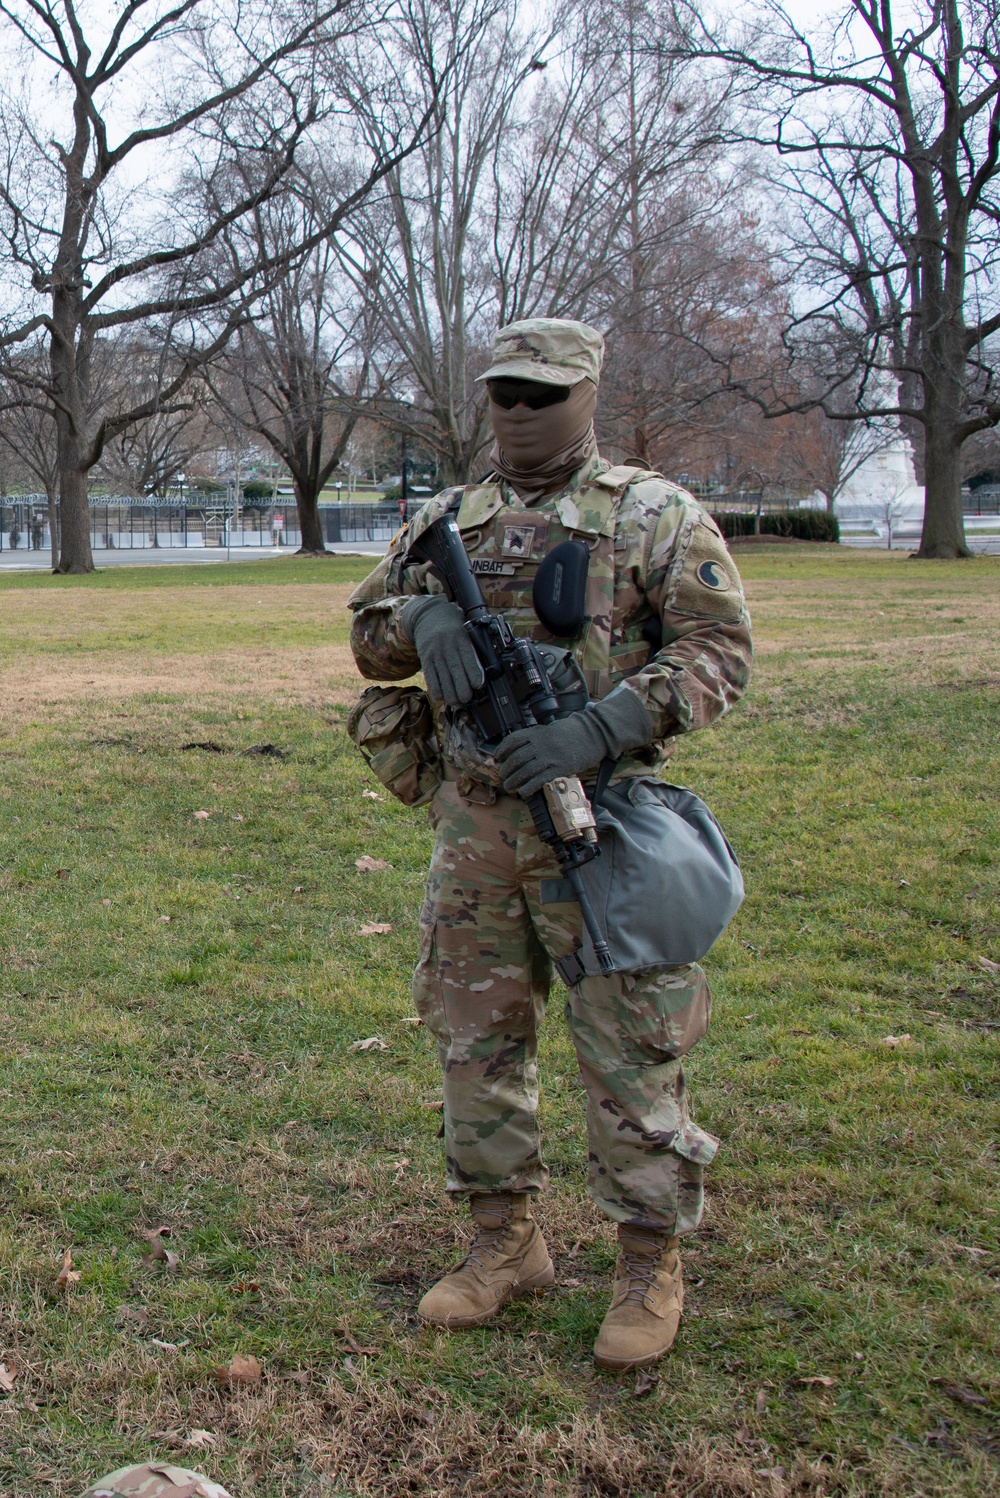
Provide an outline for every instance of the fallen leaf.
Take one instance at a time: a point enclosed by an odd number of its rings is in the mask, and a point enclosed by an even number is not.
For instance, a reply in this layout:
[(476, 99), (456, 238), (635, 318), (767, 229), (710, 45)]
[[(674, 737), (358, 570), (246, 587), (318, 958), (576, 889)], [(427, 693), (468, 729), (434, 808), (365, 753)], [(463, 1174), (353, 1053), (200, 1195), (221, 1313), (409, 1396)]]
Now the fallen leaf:
[(654, 1391), (658, 1384), (658, 1377), (643, 1369), (638, 1374), (635, 1386), (631, 1398), (642, 1398)]
[(427, 1111), (443, 1112), (444, 1106), (443, 1100), (437, 1100), (431, 1102), (423, 1103), (422, 1106)]
[(262, 1365), (256, 1357), (235, 1352), (228, 1367), (217, 1365), (213, 1367), (213, 1375), (219, 1383), (227, 1387), (252, 1386), (259, 1382), (262, 1376)]
[(143, 1263), (149, 1264), (155, 1261), (164, 1262), (169, 1272), (176, 1272), (180, 1262), (178, 1254), (166, 1248), (163, 1239), (170, 1236), (171, 1231), (169, 1227), (164, 1226), (150, 1230), (140, 1230), (140, 1236), (149, 1244), (149, 1252), (143, 1255)]
[(170, 923), (171, 919), (170, 915), (163, 915), (158, 919), (162, 923)]
[(989, 1254), (989, 1250), (973, 1246), (956, 1244), (954, 1247), (961, 1251), (977, 1256)]
[(362, 794), (363, 798), (371, 799), (377, 801), (381, 801), (383, 798), (377, 793), (369, 789), (363, 789)]
[(72, 1251), (69, 1247), (64, 1251), (61, 1269), (55, 1280), (55, 1289), (65, 1289), (68, 1285), (78, 1282), (82, 1275), (73, 1269)]
[(184, 1446), (188, 1448), (197, 1449), (211, 1448), (218, 1443), (219, 1437), (214, 1433), (204, 1429), (194, 1428), (184, 1440)]
[(365, 855), (355, 860), (355, 867), (360, 872), (370, 872), (383, 871), (394, 867), (384, 859), (380, 858), (375, 858), (369, 855)]
[(235, 814), (232, 818), (233, 821), (237, 823), (242, 823), (245, 819), (242, 814)]
[(147, 1230), (139, 1229), (139, 1235), (149, 1246), (149, 1257), (159, 1260), (165, 1259), (167, 1253), (162, 1239), (171, 1237), (171, 1229), (167, 1226), (162, 1226)]
[(304, 892), (304, 886), (300, 885), (293, 888), (293, 893), (300, 893)]
[(68, 879), (71, 870), (65, 868), (61, 868), (56, 870), (57, 879), (64, 880)]
[(378, 1353), (378, 1348), (360, 1346), (353, 1337), (348, 1330), (345, 1329), (343, 1334), (344, 1340), (351, 1352), (358, 1356), (374, 1356)]
[(395, 1173), (397, 1180), (402, 1177), (406, 1169), (411, 1163), (409, 1158), (403, 1158), (395, 1165)]
[(369, 936), (387, 934), (391, 932), (392, 928), (391, 924), (385, 923), (370, 923), (362, 926), (359, 930), (359, 934)]
[(419, 1016), (413, 1015), (411, 1015), (400, 1017), (398, 1022), (402, 1024), (420, 1026), (423, 1022)]
[(10, 1369), (6, 1363), (0, 1363), (0, 1391), (8, 1393), (13, 1392), (16, 1375), (16, 1371)]
[(106, 907), (110, 907), (111, 903), (110, 899), (105, 898), (101, 902), (102, 906)]
[(978, 966), (983, 970), (993, 975), (1000, 974), (1000, 963), (984, 957), (977, 957), (976, 961)]
[(832, 1377), (826, 1376), (812, 1376), (795, 1379), (794, 1383), (801, 1385), (816, 1385), (826, 1387), (830, 1387), (834, 1385), (835, 1381)]
[(349, 1046), (349, 1050), (366, 1052), (372, 1050), (381, 1051), (388, 1048), (387, 1044), (378, 1035), (369, 1037), (354, 1042)]
[(898, 1036), (892, 1035), (886, 1036), (881, 1043), (890, 1047), (896, 1047), (906, 1043), (910, 1042), (912, 1036), (908, 1033), (903, 1033)]
[(144, 1307), (136, 1307), (122, 1306), (118, 1311), (115, 1319), (118, 1326), (131, 1324), (144, 1329), (149, 1324), (149, 1311)]
[(341, 1365), (344, 1370), (352, 1375), (356, 1376), (362, 1371), (350, 1356), (345, 1356), (342, 1361)]
[(195, 820), (204, 821), (210, 819), (211, 815), (212, 815), (210, 811), (203, 809), (194, 811), (193, 816)]
[(559, 1282), (562, 1287), (572, 1289), (579, 1288), (583, 1284), (581, 1280), (574, 1278), (566, 1278)]
[(767, 1410), (767, 1397), (765, 1389), (761, 1388), (757, 1392), (755, 1400), (755, 1409), (758, 1416), (763, 1416)]
[(942, 1392), (958, 1402), (971, 1407), (989, 1407), (990, 1401), (984, 1396), (959, 1386), (945, 1383), (942, 1387)]

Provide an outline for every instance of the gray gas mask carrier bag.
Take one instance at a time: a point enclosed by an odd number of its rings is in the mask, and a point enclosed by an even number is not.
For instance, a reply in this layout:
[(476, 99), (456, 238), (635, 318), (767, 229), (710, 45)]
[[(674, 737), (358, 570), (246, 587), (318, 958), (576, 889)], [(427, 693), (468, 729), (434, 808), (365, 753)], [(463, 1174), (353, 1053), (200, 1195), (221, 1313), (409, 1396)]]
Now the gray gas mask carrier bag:
[[(601, 856), (582, 867), (581, 876), (610, 947), (615, 971), (628, 973), (659, 966), (679, 966), (698, 961), (707, 953), (742, 903), (745, 891), (738, 861), (714, 815), (699, 797), (687, 789), (643, 776), (603, 789), (595, 805)], [(566, 984), (601, 972), (592, 946), (586, 938), (578, 953), (556, 964)], [(559, 899), (558, 881), (543, 881), (542, 902)]]

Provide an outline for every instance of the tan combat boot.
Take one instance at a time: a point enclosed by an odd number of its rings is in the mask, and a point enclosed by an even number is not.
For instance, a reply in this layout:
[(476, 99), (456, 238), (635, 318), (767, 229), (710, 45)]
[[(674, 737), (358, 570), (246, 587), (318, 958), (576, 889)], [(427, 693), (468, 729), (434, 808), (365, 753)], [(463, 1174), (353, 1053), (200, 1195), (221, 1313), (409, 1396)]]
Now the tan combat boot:
[(670, 1350), (676, 1337), (683, 1306), (683, 1288), (680, 1256), (677, 1251), (678, 1239), (653, 1228), (620, 1225), (618, 1232), (620, 1249), (612, 1301), (599, 1332), (594, 1351), (597, 1366), (616, 1371), (624, 1371), (656, 1362)]
[(470, 1250), (462, 1262), (424, 1295), (417, 1309), (421, 1320), (449, 1328), (462, 1328), (480, 1325), (494, 1318), (507, 1300), (537, 1291), (553, 1283), (556, 1274), (540, 1230), (530, 1215), (528, 1193), (495, 1193), (470, 1196), (470, 1210), (479, 1230)]

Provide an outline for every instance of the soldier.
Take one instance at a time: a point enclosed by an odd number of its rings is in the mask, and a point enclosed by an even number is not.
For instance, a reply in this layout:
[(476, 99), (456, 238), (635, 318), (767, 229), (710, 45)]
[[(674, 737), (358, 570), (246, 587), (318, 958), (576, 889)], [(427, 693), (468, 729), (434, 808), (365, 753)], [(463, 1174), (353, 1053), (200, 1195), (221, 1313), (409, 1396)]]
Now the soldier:
[(226, 1489), (200, 1474), (168, 1464), (152, 1463), (120, 1469), (91, 1485), (82, 1498), (231, 1498)]
[[(428, 1323), (453, 1329), (493, 1319), (508, 1299), (540, 1289), (554, 1280), (553, 1264), (531, 1212), (532, 1197), (546, 1185), (537, 1124), (537, 1036), (556, 965), (581, 945), (581, 916), (522, 799), (561, 774), (593, 782), (602, 760), (617, 760), (614, 780), (655, 775), (667, 763), (676, 735), (705, 727), (746, 691), (753, 649), (740, 580), (717, 527), (687, 491), (639, 466), (612, 467), (598, 455), (593, 424), (604, 345), (599, 332), (577, 321), (532, 318), (500, 330), (485, 375), (495, 441), (488, 478), (435, 496), (393, 542), (385, 559), (352, 596), (352, 648), (364, 677), (400, 681), (422, 668), (436, 712), (444, 778), (430, 807), (435, 843), (422, 915), (414, 1003), (438, 1042), (442, 1067), (448, 1192), (469, 1201), (476, 1234), (466, 1258), (423, 1296), (418, 1313)], [(718, 1143), (692, 1121), (681, 1059), (707, 1031), (711, 996), (700, 965), (569, 979), (566, 1013), (587, 1095), (590, 1195), (618, 1225), (619, 1252), (612, 1298), (594, 1349), (598, 1365), (620, 1371), (657, 1361), (674, 1342), (684, 1300), (678, 1241), (698, 1228), (703, 1208), (702, 1174)], [(483, 679), (460, 613), (426, 565), (406, 562), (412, 539), (451, 508), (491, 610), (504, 612), (516, 633), (549, 640), (531, 607), (531, 581), (545, 552), (570, 537), (586, 540), (590, 554), (583, 630), (570, 647), (591, 695), (585, 709), (503, 739), (492, 761), (475, 753), (459, 710)]]

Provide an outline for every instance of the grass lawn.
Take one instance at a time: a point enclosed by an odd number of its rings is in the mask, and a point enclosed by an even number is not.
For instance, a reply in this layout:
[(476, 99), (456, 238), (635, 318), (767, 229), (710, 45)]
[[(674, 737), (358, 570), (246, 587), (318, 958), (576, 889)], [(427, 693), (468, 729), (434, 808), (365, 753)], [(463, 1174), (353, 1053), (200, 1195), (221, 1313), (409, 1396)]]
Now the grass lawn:
[[(558, 1001), (543, 1039), (543, 1111), (553, 1186), (538, 1209), (558, 1264), (555, 1292), (508, 1310), (494, 1328), (445, 1336), (416, 1324), (418, 1293), (456, 1256), (466, 1222), (442, 1200), (436, 1062), (407, 994), (429, 837), (425, 818), (377, 795), (341, 726), (358, 687), (346, 645), (345, 599), (364, 559), (114, 571), (88, 578), (0, 577), (2, 981), (0, 1020), (0, 1476), (0, 1498), (74, 1498), (92, 1478), (123, 1463), (156, 1458), (201, 1467), (241, 1498), (336, 1498), (340, 1495), (697, 1495), (701, 1497), (1000, 1494), (1000, 1197), (996, 1138), (1000, 1096), (1000, 558), (937, 564), (816, 547), (740, 550), (760, 648), (751, 696), (723, 725), (682, 745), (675, 776), (708, 796), (742, 856), (749, 898), (709, 960), (716, 1019), (689, 1064), (698, 1120), (725, 1142), (711, 1174), (705, 1231), (685, 1253), (689, 1307), (676, 1348), (651, 1389), (595, 1371), (589, 1353), (606, 1301), (614, 1242), (583, 1193), (583, 1108)], [(216, 1377), (237, 1354), (260, 1361), (263, 1376), (244, 1385)], [(362, 853), (389, 860), (385, 872), (357, 872)], [(75, 1279), (56, 1281), (69, 1248)]]

